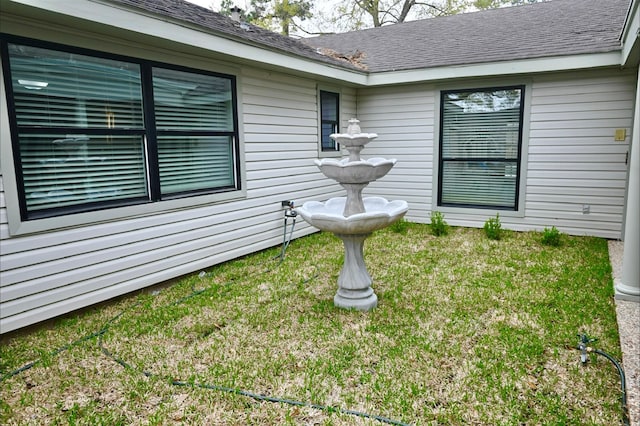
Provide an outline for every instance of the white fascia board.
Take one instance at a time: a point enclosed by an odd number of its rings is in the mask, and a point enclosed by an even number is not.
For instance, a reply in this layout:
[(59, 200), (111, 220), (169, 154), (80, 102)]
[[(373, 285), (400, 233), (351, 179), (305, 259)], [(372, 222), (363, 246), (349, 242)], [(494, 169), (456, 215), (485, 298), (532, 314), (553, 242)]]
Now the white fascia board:
[(640, 16), (639, 9), (640, 1), (634, 0), (633, 1), (630, 6), (622, 33), (620, 38), (622, 45), (622, 64), (625, 66), (630, 66), (637, 65), (640, 58)]
[(366, 86), (378, 86), (466, 78), (476, 78), (565, 71), (616, 66), (621, 66), (621, 55), (620, 50), (604, 53), (563, 56), (512, 61), (441, 67), (424, 69), (370, 74)]
[(220, 55), (224, 55), (244, 62), (248, 61), (261, 63), (266, 66), (286, 69), (290, 72), (319, 75), (325, 78), (336, 79), (362, 85), (366, 83), (366, 73), (348, 70), (270, 49), (262, 45), (253, 45), (247, 40), (233, 39), (223, 33), (215, 34), (195, 25), (191, 26), (188, 22), (177, 21), (149, 14), (142, 11), (127, 9), (125, 5), (108, 4), (91, 0), (10, 0), (9, 3), (34, 7), (46, 12), (52, 12), (78, 19), (120, 29), (143, 36), (166, 40), (205, 50)]

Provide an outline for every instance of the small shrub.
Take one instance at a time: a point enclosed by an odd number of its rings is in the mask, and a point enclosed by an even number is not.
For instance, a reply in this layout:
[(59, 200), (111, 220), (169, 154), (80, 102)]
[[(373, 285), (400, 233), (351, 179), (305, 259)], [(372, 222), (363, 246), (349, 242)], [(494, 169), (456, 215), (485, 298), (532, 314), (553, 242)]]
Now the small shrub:
[(390, 228), (393, 232), (401, 234), (406, 234), (408, 227), (408, 221), (407, 221), (403, 218), (401, 218), (401, 219), (397, 221), (390, 225)]
[(501, 224), (498, 213), (495, 218), (490, 218), (486, 221), (484, 225), (484, 229), (486, 236), (490, 239), (494, 240), (498, 240), (501, 238), (502, 230)]
[(437, 211), (432, 211), (430, 216), (431, 222), (430, 226), (431, 232), (434, 236), (439, 236), (448, 234), (448, 225), (444, 218), (444, 216), (441, 212)]
[(561, 244), (561, 237), (562, 233), (554, 226), (550, 228), (544, 228), (541, 240), (541, 244), (545, 245), (557, 247)]

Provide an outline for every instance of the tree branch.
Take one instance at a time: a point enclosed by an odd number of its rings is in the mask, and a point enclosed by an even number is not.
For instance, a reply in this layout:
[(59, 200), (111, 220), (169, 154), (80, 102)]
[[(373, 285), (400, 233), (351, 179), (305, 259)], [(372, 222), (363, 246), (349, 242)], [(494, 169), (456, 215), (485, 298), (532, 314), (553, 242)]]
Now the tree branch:
[(414, 4), (417, 5), (426, 6), (433, 9), (437, 10), (441, 15), (446, 15), (448, 14), (446, 10), (434, 5), (430, 3), (420, 2), (413, 1)]

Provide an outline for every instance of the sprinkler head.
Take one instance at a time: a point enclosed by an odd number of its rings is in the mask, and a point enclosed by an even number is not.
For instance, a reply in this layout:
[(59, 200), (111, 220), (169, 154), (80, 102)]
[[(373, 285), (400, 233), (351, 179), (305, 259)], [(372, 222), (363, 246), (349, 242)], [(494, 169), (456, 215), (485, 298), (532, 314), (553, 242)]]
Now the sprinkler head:
[(577, 349), (579, 349), (581, 352), (580, 358), (582, 363), (584, 364), (588, 361), (588, 357), (587, 355), (590, 350), (588, 346), (590, 343), (596, 340), (595, 338), (590, 338), (585, 334), (587, 333), (581, 333), (583, 334), (578, 334), (579, 339), (579, 343)]

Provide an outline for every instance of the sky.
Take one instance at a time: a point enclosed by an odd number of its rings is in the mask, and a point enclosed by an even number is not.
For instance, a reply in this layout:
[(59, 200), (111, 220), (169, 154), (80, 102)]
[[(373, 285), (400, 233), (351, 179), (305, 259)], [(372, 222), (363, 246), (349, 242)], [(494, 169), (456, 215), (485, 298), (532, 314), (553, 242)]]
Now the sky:
[[(188, 2), (196, 4), (203, 7), (210, 8), (212, 5), (214, 11), (219, 11), (221, 0), (187, 0)], [(234, 3), (238, 6), (246, 10), (245, 3), (248, 5), (251, 1), (239, 0)]]

